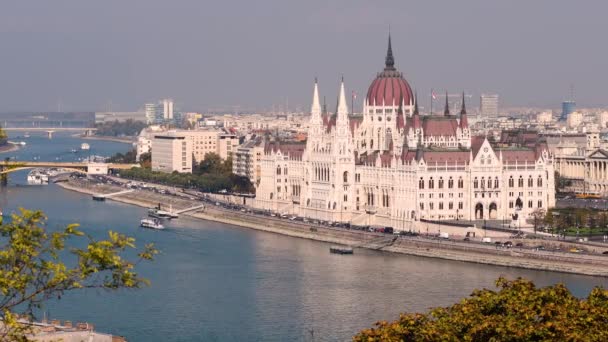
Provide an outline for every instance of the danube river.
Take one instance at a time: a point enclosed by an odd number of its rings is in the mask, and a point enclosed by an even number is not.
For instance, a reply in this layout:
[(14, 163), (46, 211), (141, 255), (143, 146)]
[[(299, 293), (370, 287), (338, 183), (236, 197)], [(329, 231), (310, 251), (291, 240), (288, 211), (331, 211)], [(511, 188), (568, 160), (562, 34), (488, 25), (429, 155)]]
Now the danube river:
[[(430, 307), (449, 305), (468, 295), (474, 288), (493, 287), (493, 281), (501, 275), (511, 278), (523, 276), (543, 285), (563, 282), (577, 295), (584, 297), (593, 286), (606, 284), (606, 280), (601, 278), (464, 263), (391, 254), (357, 249), (352, 256), (330, 255), (327, 244), (215, 223), (182, 218), (170, 223), (167, 231), (151, 231), (138, 228), (139, 219), (145, 215), (145, 209), (114, 202), (93, 202), (89, 196), (63, 190), (55, 185), (39, 186), (25, 186), (25, 172), (11, 175), (9, 186), (0, 190), (0, 203), (5, 214), (23, 207), (42, 210), (49, 216), (48, 225), (52, 230), (74, 222), (80, 223), (83, 230), (97, 238), (105, 237), (108, 229), (134, 236), (139, 245), (153, 241), (162, 252), (153, 263), (140, 265), (141, 274), (151, 280), (151, 286), (142, 290), (113, 292), (91, 291), (68, 295), (50, 304), (47, 311), (51, 318), (93, 322), (97, 330), (125, 336), (130, 341), (312, 341), (338, 341), (349, 340), (352, 335), (379, 320), (394, 320), (402, 311), (422, 311)], [(32, 141), (24, 150), (4, 154), (17, 156), (22, 160), (39, 155), (42, 161), (58, 158), (77, 158), (68, 152), (83, 141), (64, 136), (47, 140)], [(125, 144), (89, 140), (93, 153), (104, 155), (129, 149)]]

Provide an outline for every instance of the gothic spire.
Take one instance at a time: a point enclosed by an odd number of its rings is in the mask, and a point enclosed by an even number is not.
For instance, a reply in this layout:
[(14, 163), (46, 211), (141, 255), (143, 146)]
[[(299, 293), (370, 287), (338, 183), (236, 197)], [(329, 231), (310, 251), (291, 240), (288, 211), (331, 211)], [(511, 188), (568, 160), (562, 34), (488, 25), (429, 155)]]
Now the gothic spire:
[(321, 117), (321, 108), (318, 89), (318, 83), (316, 77), (315, 80), (313, 94), (313, 99), (311, 109), (311, 117), (314, 119), (320, 119)]
[(342, 78), (338, 100), (338, 103), (336, 112), (337, 116), (337, 120), (339, 121), (343, 120), (345, 122), (349, 121), (348, 120), (348, 110), (346, 98), (345, 93), (344, 82), (343, 78)]
[(445, 100), (445, 105), (444, 114), (445, 116), (449, 116), (450, 115), (448, 99), (448, 93), (446, 89)]
[(417, 94), (417, 90), (414, 95), (414, 115), (418, 115), (419, 114), (418, 107)]
[(461, 114), (466, 114), (465, 98), (465, 94), (463, 90), (462, 97), (462, 103)]
[(460, 121), (459, 123), (461, 128), (468, 128), (468, 121), (465, 104), (465, 94), (463, 91), (462, 98), (462, 106), (460, 114)]
[(391, 40), (391, 36), (389, 31), (388, 43), (388, 47), (385, 62), (385, 70), (394, 70), (394, 59), (392, 49)]

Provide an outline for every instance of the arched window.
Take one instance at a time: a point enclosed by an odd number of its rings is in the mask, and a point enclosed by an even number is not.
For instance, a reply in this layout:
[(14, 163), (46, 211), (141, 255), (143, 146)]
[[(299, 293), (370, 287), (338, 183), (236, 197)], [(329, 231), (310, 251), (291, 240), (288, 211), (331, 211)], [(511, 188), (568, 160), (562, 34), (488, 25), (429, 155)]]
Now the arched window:
[(343, 181), (344, 183), (348, 183), (348, 171), (345, 171), (343, 174)]
[(439, 189), (443, 189), (444, 183), (444, 181), (442, 177), (441, 176), (438, 182), (438, 187)]
[(429, 179), (429, 189), (434, 189), (434, 181), (432, 177)]
[(523, 187), (524, 185), (524, 183), (523, 176), (520, 176), (518, 180), (518, 187)]
[(494, 181), (494, 188), (499, 188), (499, 181), (497, 176)]
[(510, 188), (514, 187), (514, 180), (512, 176), (511, 175), (508, 181), (508, 184)]
[(281, 175), (281, 167), (279, 166), (278, 165), (276, 173), (277, 175)]
[(487, 181), (487, 186), (488, 188), (492, 188), (492, 181), (490, 176)]
[(284, 167), (284, 175), (288, 175), (287, 168), (288, 167)]
[(424, 189), (424, 181), (422, 177), (421, 177), (419, 181), (419, 189)]
[(482, 177), (481, 180), (480, 184), (482, 189), (485, 189), (485, 177)]
[(542, 182), (542, 178), (540, 175), (537, 180), (537, 185), (538, 187), (542, 187), (543, 181)]
[(451, 189), (453, 188), (453, 180), (451, 176), (448, 181), (448, 188)]
[(533, 187), (533, 180), (532, 176), (529, 176), (528, 181), (528, 187)]
[(458, 188), (462, 189), (464, 185), (464, 182), (461, 176), (458, 181)]
[(474, 189), (477, 189), (479, 184), (478, 185), (478, 180), (476, 176), (474, 179)]
[(273, 198), (273, 194), (271, 191), (270, 196), (270, 200), (274, 199)]

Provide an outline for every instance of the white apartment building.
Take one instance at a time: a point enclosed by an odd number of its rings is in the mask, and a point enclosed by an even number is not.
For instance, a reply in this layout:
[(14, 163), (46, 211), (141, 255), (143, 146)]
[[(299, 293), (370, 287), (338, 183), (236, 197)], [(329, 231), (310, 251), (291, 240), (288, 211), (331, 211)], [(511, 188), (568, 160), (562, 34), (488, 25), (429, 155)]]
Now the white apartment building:
[(261, 160), (264, 153), (264, 146), (263, 139), (259, 138), (254, 138), (254, 139), (246, 142), (236, 148), (236, 153), (234, 154), (233, 165), (233, 173), (240, 176), (248, 177), (252, 183), (256, 186), (260, 183), (261, 177)]
[(222, 129), (206, 128), (207, 129), (185, 130), (175, 131), (184, 136), (191, 141), (193, 154), (196, 163), (203, 160), (208, 153), (217, 153), (223, 161), (232, 156), (239, 144), (239, 140), (237, 136)]
[(170, 173), (176, 171), (182, 173), (192, 173), (192, 146), (191, 141), (181, 134), (174, 132), (155, 134), (152, 143), (152, 170)]
[(155, 134), (158, 134), (164, 132), (164, 130), (161, 126), (153, 125), (143, 129), (140, 133), (137, 140), (136, 145), (136, 161), (140, 161), (141, 155), (145, 153), (149, 153), (151, 151), (152, 143), (153, 138)]

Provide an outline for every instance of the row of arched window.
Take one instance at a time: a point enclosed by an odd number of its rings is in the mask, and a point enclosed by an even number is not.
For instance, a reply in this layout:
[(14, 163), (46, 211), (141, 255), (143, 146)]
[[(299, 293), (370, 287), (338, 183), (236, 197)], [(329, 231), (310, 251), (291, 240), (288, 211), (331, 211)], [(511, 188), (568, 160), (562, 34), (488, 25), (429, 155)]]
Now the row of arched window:
[(327, 167), (315, 167), (314, 170), (314, 179), (317, 181), (329, 181), (330, 179), (330, 169)]
[[(428, 181), (428, 189), (434, 189), (435, 187), (435, 180), (431, 176)], [(437, 188), (439, 189), (443, 189), (445, 184), (444, 185), (444, 181), (443, 177), (439, 177), (438, 181), (437, 182)], [(450, 176), (447, 182), (447, 188), (451, 189), (454, 188), (454, 179)], [(464, 187), (464, 180), (460, 176), (457, 182), (457, 187), (461, 189)], [(426, 183), (423, 177), (422, 176), (419, 180), (419, 189), (425, 189), (425, 183)]]
[[(508, 187), (512, 188), (515, 187), (515, 179), (511, 175), (508, 181)], [(528, 178), (527, 182), (527, 186), (530, 187), (534, 187), (534, 180), (531, 174)], [(536, 181), (537, 188), (538, 187), (542, 187), (543, 185), (543, 181), (542, 176), (539, 175)], [(524, 187), (524, 180), (523, 176), (519, 176), (518, 181), (517, 179), (518, 187), (521, 187), (520, 188)]]
[(473, 182), (473, 186), (475, 190), (481, 187), (482, 189), (489, 188), (499, 188), (499, 181), (498, 177), (495, 177), (493, 181), (492, 177), (488, 177), (487, 182), (485, 178), (486, 177), (481, 177), (481, 181), (476, 177), (475, 177)]

